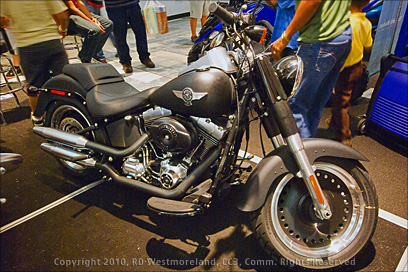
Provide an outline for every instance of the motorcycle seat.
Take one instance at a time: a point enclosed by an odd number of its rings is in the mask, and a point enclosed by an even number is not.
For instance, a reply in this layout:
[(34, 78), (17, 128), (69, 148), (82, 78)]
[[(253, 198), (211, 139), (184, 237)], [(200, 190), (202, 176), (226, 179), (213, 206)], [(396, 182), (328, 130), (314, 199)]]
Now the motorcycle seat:
[(125, 82), (119, 82), (115, 83), (103, 85), (98, 85), (88, 92), (86, 99), (89, 111), (93, 116), (101, 118), (111, 117), (135, 108), (146, 106), (150, 103), (150, 95), (156, 91), (159, 87), (154, 87), (141, 92), (140, 92), (129, 84)]
[(85, 90), (87, 92), (86, 99), (88, 109), (92, 116), (99, 118), (104, 118), (113, 116), (141, 106), (148, 105), (150, 96), (157, 88), (151, 88), (141, 92), (126, 82), (125, 82), (123, 78), (112, 65), (103, 63), (97, 64), (82, 63), (80, 64), (69, 64), (64, 67), (63, 72), (67, 75), (76, 80)]
[(110, 84), (117, 82), (124, 82), (123, 77), (119, 73), (112, 65), (103, 63), (98, 64), (84, 63), (77, 64), (71, 64), (65, 65), (63, 69), (63, 73), (69, 76), (77, 81), (80, 85), (84, 87), (85, 91), (90, 91), (94, 87), (98, 85)]

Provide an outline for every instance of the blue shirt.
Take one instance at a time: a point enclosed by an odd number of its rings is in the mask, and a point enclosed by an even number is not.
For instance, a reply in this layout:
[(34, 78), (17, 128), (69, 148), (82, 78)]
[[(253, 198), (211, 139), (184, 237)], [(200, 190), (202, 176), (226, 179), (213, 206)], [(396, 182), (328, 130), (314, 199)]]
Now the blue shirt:
[[(280, 38), (282, 34), (286, 29), (289, 24), (293, 18), (296, 10), (295, 9), (295, 0), (277, 0), (278, 5), (277, 6), (277, 12), (275, 20), (273, 34), (272, 32), (271, 42), (273, 42)], [(293, 49), (296, 49), (298, 44), (297, 42), (298, 36), (298, 31), (291, 39), (287, 47), (289, 47)]]

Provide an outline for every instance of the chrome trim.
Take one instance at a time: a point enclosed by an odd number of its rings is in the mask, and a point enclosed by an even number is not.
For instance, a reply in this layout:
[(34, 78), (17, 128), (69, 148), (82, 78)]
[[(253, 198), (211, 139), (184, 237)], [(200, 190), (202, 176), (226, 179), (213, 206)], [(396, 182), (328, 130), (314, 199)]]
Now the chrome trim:
[[(324, 195), (320, 185), (308, 158), (304, 148), (302, 140), (299, 134), (297, 133), (286, 138), (289, 148), (295, 159), (299, 168), (301, 177), (304, 181), (313, 200), (314, 205), (316, 210), (316, 215), (321, 219), (329, 219), (331, 216), (331, 212), (330, 207)], [(324, 198), (324, 203), (322, 204), (319, 202), (318, 197), (314, 189), (311, 181), (309, 176), (314, 176), (318, 187), (322, 194), (323, 200)]]
[(310, 258), (325, 259), (337, 254), (349, 246), (354, 240), (361, 229), (364, 219), (365, 205), (361, 190), (355, 179), (347, 172), (339, 166), (328, 163), (315, 163), (316, 169), (330, 172), (338, 177), (350, 192), (352, 199), (352, 217), (345, 233), (337, 238), (332, 239), (332, 242), (328, 246), (320, 248), (317, 250), (310, 247), (294, 243), (292, 239), (286, 235), (284, 231), (280, 226), (279, 220), (280, 216), (278, 208), (277, 210), (279, 197), (287, 183), (293, 178), (293, 174), (287, 174), (278, 185), (273, 195), (270, 208), (271, 208), (271, 215), (272, 225), (281, 241), (287, 248), (300, 255)]

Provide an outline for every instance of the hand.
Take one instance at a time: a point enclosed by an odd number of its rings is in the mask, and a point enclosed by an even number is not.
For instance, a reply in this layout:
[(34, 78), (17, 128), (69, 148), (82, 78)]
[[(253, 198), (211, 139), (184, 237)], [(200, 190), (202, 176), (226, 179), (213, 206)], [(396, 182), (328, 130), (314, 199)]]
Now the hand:
[(105, 33), (105, 29), (104, 28), (100, 23), (94, 16), (92, 19), (92, 22), (98, 26), (102, 31), (104, 33)]
[(59, 25), (58, 30), (60, 34), (60, 38), (62, 39), (66, 37), (67, 35), (67, 29), (63, 30), (61, 27), (61, 25)]
[(272, 58), (276, 60), (277, 60), (281, 59), (280, 55), (283, 50), (285, 49), (288, 44), (288, 42), (283, 40), (282, 37), (280, 37), (274, 42), (273, 43), (271, 48)]

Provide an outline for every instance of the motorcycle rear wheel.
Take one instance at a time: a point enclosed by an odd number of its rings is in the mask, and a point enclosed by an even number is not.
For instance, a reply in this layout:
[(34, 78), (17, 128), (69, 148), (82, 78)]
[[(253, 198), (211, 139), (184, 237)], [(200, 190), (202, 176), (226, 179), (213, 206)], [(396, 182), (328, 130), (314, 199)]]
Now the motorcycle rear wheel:
[[(47, 111), (45, 119), (44, 126), (58, 129), (67, 132), (76, 133), (81, 130), (87, 127), (91, 126), (92, 122), (88, 114), (83, 110), (72, 104), (68, 104), (65, 102), (54, 102)], [(64, 168), (70, 174), (77, 177), (91, 177), (91, 170), (93, 170), (80, 165), (76, 163), (65, 160), (56, 157), (57, 160)], [(90, 140), (94, 141), (96, 138), (95, 132), (89, 132), (83, 135), (83, 136)]]
[(321, 220), (316, 217), (311, 198), (302, 179), (297, 178), (290, 174), (286, 175), (270, 189), (265, 205), (259, 210), (251, 214), (251, 223), (257, 238), (262, 247), (278, 264), (294, 270), (319, 270), (332, 269), (336, 267), (351, 264), (350, 260), (357, 255), (371, 238), (375, 230), (378, 218), (378, 201), (374, 186), (367, 173), (358, 162), (344, 159), (325, 159), (315, 163), (317, 177), (332, 210), (332, 217), (327, 220)]

